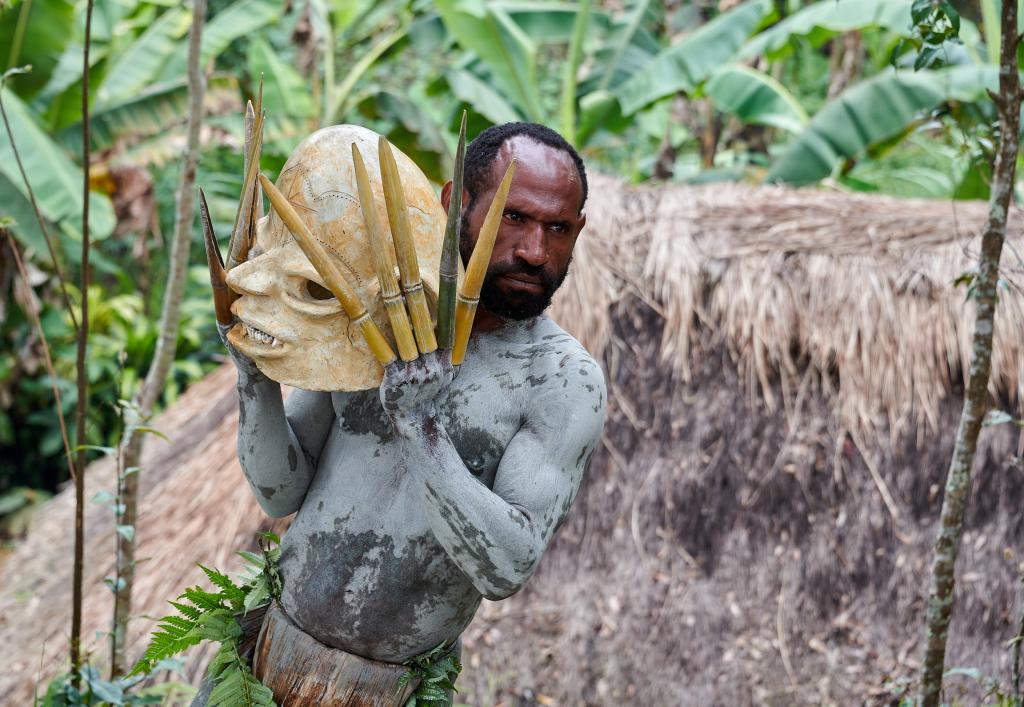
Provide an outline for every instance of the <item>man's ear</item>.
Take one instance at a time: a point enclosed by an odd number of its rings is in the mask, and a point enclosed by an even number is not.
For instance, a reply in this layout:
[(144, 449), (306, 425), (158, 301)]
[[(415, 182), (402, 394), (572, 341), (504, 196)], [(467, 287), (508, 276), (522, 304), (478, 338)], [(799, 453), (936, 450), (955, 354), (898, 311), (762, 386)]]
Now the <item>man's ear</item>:
[(587, 218), (585, 212), (581, 212), (577, 219), (576, 227), (576, 231), (577, 235), (582, 231), (586, 223)]

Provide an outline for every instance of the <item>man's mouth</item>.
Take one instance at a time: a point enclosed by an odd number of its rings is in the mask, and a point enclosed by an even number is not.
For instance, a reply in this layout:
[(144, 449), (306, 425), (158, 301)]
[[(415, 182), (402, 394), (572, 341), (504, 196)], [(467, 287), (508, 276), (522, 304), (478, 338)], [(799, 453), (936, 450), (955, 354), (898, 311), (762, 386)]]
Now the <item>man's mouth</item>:
[(517, 274), (504, 274), (499, 277), (519, 287), (536, 291), (543, 291), (545, 287), (544, 283), (541, 279)]

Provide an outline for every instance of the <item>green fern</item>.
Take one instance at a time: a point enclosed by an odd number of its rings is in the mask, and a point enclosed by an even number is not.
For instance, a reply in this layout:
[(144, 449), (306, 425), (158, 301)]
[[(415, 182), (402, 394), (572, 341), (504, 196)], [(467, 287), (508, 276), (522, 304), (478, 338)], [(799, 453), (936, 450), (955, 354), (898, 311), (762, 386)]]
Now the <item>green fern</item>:
[(272, 692), (253, 675), (251, 668), (238, 651), (243, 632), (235, 616), (280, 597), (282, 585), (277, 563), (280, 556), (279, 537), (265, 532), (260, 539), (261, 554), (246, 552), (239, 553), (249, 566), (237, 583), (221, 571), (198, 565), (217, 591), (209, 591), (197, 586), (188, 588), (174, 601), (169, 602), (178, 612), (161, 618), (144, 655), (133, 668), (130, 675), (150, 673), (160, 661), (179, 653), (205, 640), (219, 643), (220, 647), (207, 670), (215, 685), (208, 700), (209, 707), (270, 707), (274, 705)]
[(430, 651), (411, 659), (405, 663), (408, 669), (399, 680), (399, 693), (413, 680), (418, 680), (418, 686), (405, 703), (405, 707), (451, 707), (452, 701), (447, 691), (457, 692), (454, 683), (462, 669), (462, 665), (451, 649), (443, 643)]

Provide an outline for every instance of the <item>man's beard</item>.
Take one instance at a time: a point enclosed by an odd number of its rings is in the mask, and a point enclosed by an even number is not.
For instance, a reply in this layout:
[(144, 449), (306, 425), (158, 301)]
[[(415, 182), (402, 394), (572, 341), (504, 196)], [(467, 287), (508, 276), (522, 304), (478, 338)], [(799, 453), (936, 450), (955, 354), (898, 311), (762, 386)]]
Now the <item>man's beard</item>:
[[(480, 302), (487, 311), (503, 319), (516, 320), (524, 320), (538, 316), (550, 306), (553, 296), (567, 275), (571, 261), (571, 256), (561, 273), (551, 273), (543, 266), (531, 266), (525, 263), (491, 265), (488, 269), (481, 287)], [(503, 292), (497, 281), (499, 277), (520, 275), (531, 280), (539, 280), (543, 289), (540, 293), (517, 292)], [(460, 250), (464, 263), (468, 262), (474, 246), (470, 240), (468, 214), (471, 210), (471, 205), (466, 208), (462, 216), (460, 234)]]

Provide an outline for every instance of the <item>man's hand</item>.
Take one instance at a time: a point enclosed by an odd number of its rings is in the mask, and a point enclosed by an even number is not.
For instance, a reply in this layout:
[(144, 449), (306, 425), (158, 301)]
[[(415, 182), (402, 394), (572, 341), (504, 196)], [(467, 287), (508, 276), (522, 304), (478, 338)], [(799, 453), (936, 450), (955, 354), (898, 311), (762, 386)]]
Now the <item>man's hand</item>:
[(443, 399), (454, 377), (454, 370), (450, 362), (450, 351), (438, 349), (409, 362), (398, 360), (386, 367), (379, 392), (382, 406), (394, 424), (397, 431), (402, 434), (436, 417), (438, 401)]

